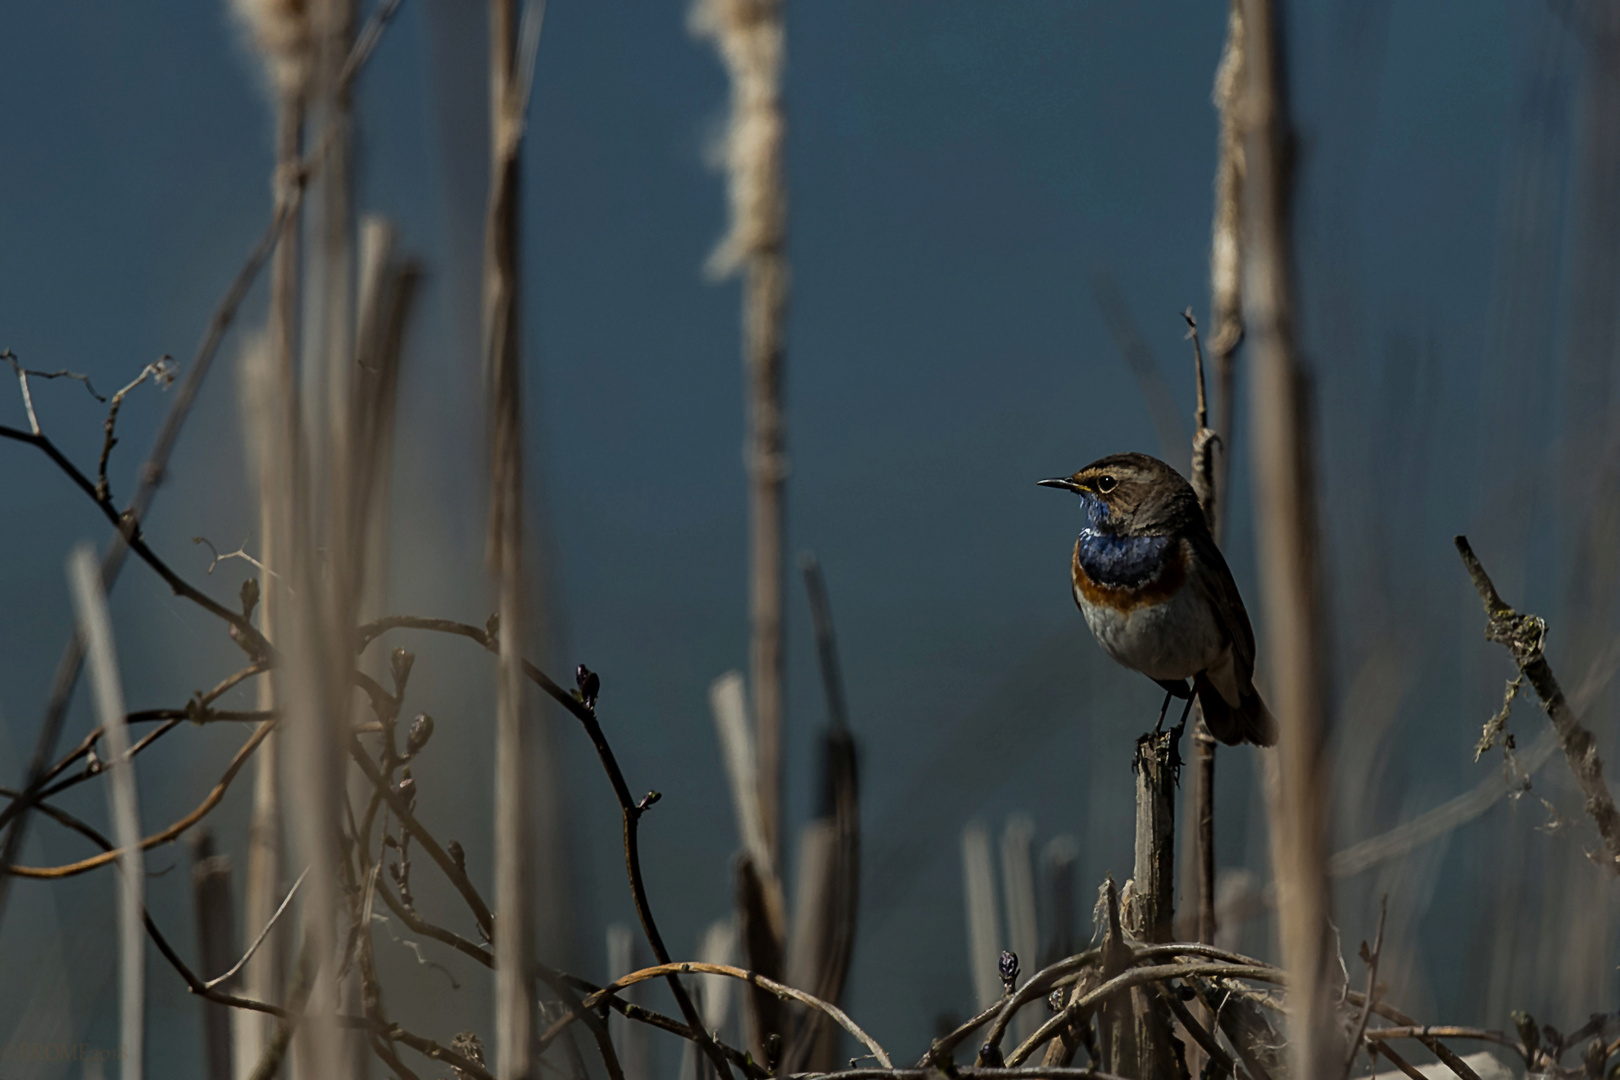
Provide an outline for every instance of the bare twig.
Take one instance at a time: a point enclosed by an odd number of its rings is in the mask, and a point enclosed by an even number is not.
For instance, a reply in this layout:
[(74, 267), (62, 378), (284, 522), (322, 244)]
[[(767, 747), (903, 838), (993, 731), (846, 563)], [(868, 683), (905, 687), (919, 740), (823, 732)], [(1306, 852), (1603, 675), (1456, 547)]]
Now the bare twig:
[[(644, 932), (656, 958), (663, 964), (670, 964), (669, 953), (660, 934), (646, 890), (639, 858), (639, 820), (656, 800), (654, 792), (639, 801), (633, 798), (614, 754), (596, 717), (594, 703), (588, 706), (583, 699), (567, 693), (535, 665), (525, 660), (523, 666), (524, 675), (570, 712), (584, 726), (620, 805), (626, 869), (633, 901)], [(390, 616), (362, 626), (356, 631), (357, 652), (388, 630), (398, 628), (423, 629), (465, 637), (495, 652), (498, 637), (490, 630), (455, 621), (412, 616)], [(707, 1032), (688, 993), (678, 976), (671, 972), (666, 979), (690, 1029), (702, 1033), (699, 1044), (724, 1080), (732, 1076), (723, 1054)]]
[(1230, 1077), (1237, 1075), (1237, 1064), (1220, 1046), (1216, 1039), (1205, 1026), (1196, 1020), (1173, 988), (1159, 982), (1156, 987), (1161, 998), (1177, 1020), (1209, 1058), (1222, 1075)]
[[(804, 992), (738, 967), (697, 962), (660, 964), (625, 975), (584, 999), (583, 1006), (587, 1009), (595, 1008), (615, 992), (631, 985), (656, 977), (691, 973), (721, 975), (741, 980), (766, 991), (784, 1000), (791, 1000), (823, 1012), (853, 1036), (886, 1068), (892, 1068), (892, 1062), (886, 1051), (838, 1007)], [(575, 1016), (571, 1013), (552, 1025), (542, 1038), (542, 1045), (549, 1044)]]
[(265, 941), (277, 921), (293, 899), (308, 873), (307, 867), (298, 877), (259, 935), (237, 963), (224, 973), (207, 981), (204, 985), (210, 990), (226, 982), (238, 973)]
[(1620, 875), (1620, 815), (1604, 780), (1596, 742), (1570, 706), (1543, 652), (1546, 622), (1538, 616), (1520, 614), (1503, 602), (1483, 567), (1464, 536), (1457, 536), (1454, 541), (1484, 606), (1488, 618), (1486, 638), (1508, 647), (1523, 676), (1528, 680), (1545, 707), (1577, 783), (1585, 797), (1585, 808), (1596, 824), (1605, 851), (1601, 863), (1613, 874)]
[(146, 365), (132, 381), (114, 394), (111, 400), (108, 415), (104, 423), (104, 439), (97, 466), (96, 497), (104, 501), (110, 499), (110, 492), (107, 476), (107, 468), (111, 452), (117, 441), (115, 434), (116, 421), (124, 399), (126, 395), (150, 377), (160, 388), (166, 389), (175, 378), (173, 359), (166, 354), (155, 361)]
[(107, 400), (95, 391), (87, 376), (63, 369), (52, 372), (37, 371), (23, 368), (12, 350), (8, 348), (0, 351), (0, 359), (6, 360), (18, 377), (22, 397), (32, 433), (37, 435), (42, 433), (33, 405), (28, 379), (31, 376), (48, 380), (62, 378), (80, 381), (97, 401), (103, 403)]
[(235, 551), (221, 553), (213, 543), (205, 537), (196, 536), (191, 539), (194, 544), (202, 544), (208, 548), (212, 557), (205, 574), (211, 575), (219, 563), (232, 559), (240, 559), (248, 563), (271, 579), (278, 576), (266, 568), (264, 564), (250, 555), (245, 550), (246, 539)]
[[(260, 724), (253, 734), (237, 753), (213, 789), (197, 808), (166, 828), (142, 840), (139, 845), (141, 850), (146, 850), (175, 840), (200, 821), (217, 805), (242, 767), (277, 723), (273, 720), (266, 720)], [(8, 872), (14, 876), (47, 879), (54, 879), (77, 875), (117, 860), (123, 852), (119, 849), (73, 863), (51, 867), (32, 867), (12, 865)], [(23, 802), (20, 798), (13, 805)]]
[(1367, 967), (1367, 988), (1365, 992), (1365, 999), (1344, 1067), (1342, 1077), (1347, 1080), (1354, 1065), (1355, 1057), (1361, 1046), (1378, 993), (1377, 974), (1381, 953), (1387, 909), (1387, 893), (1380, 900), (1380, 912), (1373, 946), (1369, 954), (1364, 941), (1362, 947), (1362, 957)]

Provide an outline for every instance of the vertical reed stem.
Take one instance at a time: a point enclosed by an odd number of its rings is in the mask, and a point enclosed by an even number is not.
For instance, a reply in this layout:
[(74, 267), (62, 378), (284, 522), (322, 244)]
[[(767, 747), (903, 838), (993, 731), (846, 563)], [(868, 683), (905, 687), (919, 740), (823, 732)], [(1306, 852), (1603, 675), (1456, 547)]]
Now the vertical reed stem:
[(1254, 466), (1266, 649), (1264, 666), (1280, 728), (1277, 756), (1277, 801), (1271, 808), (1271, 837), (1282, 954), (1291, 989), (1290, 1074), (1295, 1080), (1330, 1080), (1342, 1062), (1329, 988), (1329, 894), (1326, 870), (1328, 784), (1322, 729), (1325, 675), (1320, 623), (1316, 510), (1308, 391), (1295, 340), (1290, 211), (1290, 123), (1283, 74), (1283, 34), (1275, 0), (1246, 0), (1243, 12), (1248, 73), (1245, 103), (1245, 241), (1242, 262), (1245, 312), (1253, 358), (1252, 407), (1255, 429)]

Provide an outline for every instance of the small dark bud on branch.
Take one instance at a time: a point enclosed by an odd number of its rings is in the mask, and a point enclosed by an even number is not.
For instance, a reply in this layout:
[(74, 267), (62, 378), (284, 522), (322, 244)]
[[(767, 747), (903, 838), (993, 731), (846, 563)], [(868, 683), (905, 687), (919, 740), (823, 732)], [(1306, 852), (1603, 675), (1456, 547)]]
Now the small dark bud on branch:
[(600, 691), (600, 679), (598, 674), (591, 671), (583, 664), (579, 664), (576, 670), (576, 681), (582, 701), (588, 709), (594, 711), (597, 698)]
[(1063, 988), (1059, 987), (1054, 989), (1048, 996), (1046, 1001), (1049, 1012), (1056, 1014), (1062, 1012), (1064, 1007), (1063, 994), (1064, 996)]
[(261, 599), (261, 589), (257, 577), (249, 577), (243, 581), (240, 592), (240, 599), (244, 618), (251, 618), (253, 613)]
[(993, 1043), (987, 1042), (981, 1046), (978, 1054), (977, 1065), (982, 1068), (1002, 1068), (1005, 1064), (1003, 1055), (999, 1047)]
[(1018, 957), (1012, 951), (1004, 950), (1000, 954), (998, 968), (1005, 992), (1010, 994), (1014, 991), (1017, 977), (1020, 970)]
[(775, 1073), (781, 1057), (782, 1039), (780, 1034), (773, 1032), (767, 1036), (764, 1047), (766, 1058), (766, 1066), (770, 1072)]
[(465, 855), (463, 847), (458, 841), (452, 840), (447, 845), (447, 853), (455, 866), (464, 873), (465, 871)]
[(658, 802), (662, 797), (660, 792), (654, 790), (647, 793), (636, 805), (636, 809), (640, 811), (645, 811)]
[(494, 645), (498, 639), (500, 628), (500, 623), (499, 612), (495, 612), (490, 615), (485, 625), (486, 645)]
[(391, 673), (395, 685), (396, 697), (402, 696), (412, 670), (415, 660), (415, 654), (402, 647), (395, 647), (390, 654)]
[(408, 734), (406, 748), (406, 754), (409, 758), (419, 753), (427, 744), (433, 735), (435, 723), (431, 715), (424, 713), (418, 715), (411, 723)]
[(414, 809), (414, 801), (416, 790), (416, 783), (407, 766), (398, 785), (398, 793), (408, 809)]

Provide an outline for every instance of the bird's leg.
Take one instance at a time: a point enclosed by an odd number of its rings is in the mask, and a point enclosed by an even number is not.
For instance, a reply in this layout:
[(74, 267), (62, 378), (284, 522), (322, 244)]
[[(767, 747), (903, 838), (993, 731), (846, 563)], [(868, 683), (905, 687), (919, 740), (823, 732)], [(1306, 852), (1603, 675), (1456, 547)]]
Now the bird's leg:
[(1168, 710), (1170, 702), (1174, 696), (1172, 692), (1167, 692), (1153, 731), (1155, 735), (1162, 733), (1162, 725)]
[[(1182, 715), (1177, 725), (1173, 730), (1178, 742), (1181, 733), (1184, 729), (1190, 714), (1194, 699), (1194, 695), (1189, 695), (1186, 701)], [(1161, 713), (1161, 724), (1163, 716)], [(1168, 698), (1166, 703), (1168, 706)]]

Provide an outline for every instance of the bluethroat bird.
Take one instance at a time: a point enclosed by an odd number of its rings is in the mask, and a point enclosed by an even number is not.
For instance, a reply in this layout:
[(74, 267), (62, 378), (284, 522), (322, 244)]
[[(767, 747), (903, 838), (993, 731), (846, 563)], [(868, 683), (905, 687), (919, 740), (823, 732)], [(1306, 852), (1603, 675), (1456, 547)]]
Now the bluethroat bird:
[(1199, 701), (1210, 733), (1223, 743), (1268, 746), (1276, 742), (1276, 724), (1253, 685), (1255, 646), (1253, 631), (1232, 575), (1210, 532), (1192, 486), (1168, 464), (1142, 453), (1125, 453), (1108, 456), (1066, 477), (1039, 480), (1040, 485), (1068, 490), (1080, 496), (1085, 519), (1074, 548), (1071, 567), (1073, 597), (1099, 644), (1114, 660), (1153, 679), (1168, 692), (1159, 723), (1172, 697)]

